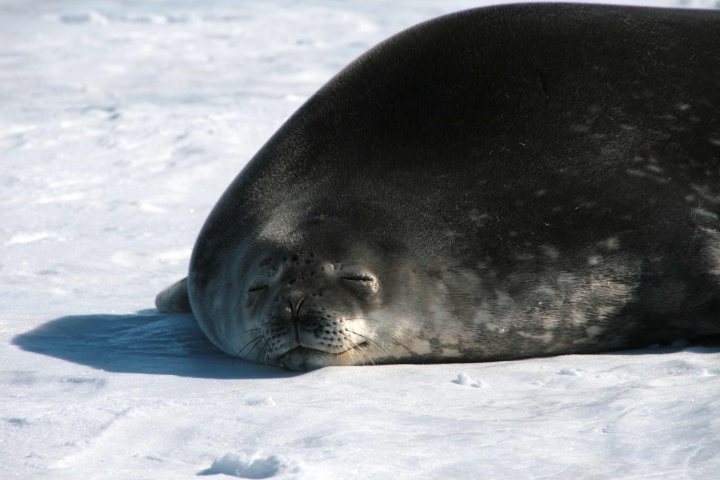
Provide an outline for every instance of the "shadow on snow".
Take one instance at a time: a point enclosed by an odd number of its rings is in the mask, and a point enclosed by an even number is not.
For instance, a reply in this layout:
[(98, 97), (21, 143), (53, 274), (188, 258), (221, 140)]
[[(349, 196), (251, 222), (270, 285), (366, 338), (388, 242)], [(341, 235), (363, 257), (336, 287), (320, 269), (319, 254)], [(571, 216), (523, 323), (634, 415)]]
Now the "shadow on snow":
[[(11, 343), (24, 350), (49, 356), (111, 372), (156, 374), (203, 378), (251, 379), (256, 378), (282, 378), (300, 374), (236, 359), (218, 350), (204, 335), (191, 314), (161, 314), (154, 310), (145, 310), (131, 315), (109, 315), (103, 314), (67, 316), (50, 321), (28, 332), (16, 336)], [(720, 353), (720, 337), (714, 337), (685, 346), (680, 346), (618, 351), (607, 353), (622, 355), (639, 355), (664, 353), (687, 349), (700, 353)]]
[(104, 314), (67, 316), (50, 321), (28, 332), (16, 336), (12, 343), (24, 350), (50, 356), (110, 372), (155, 374), (205, 378), (279, 378), (296, 375), (277, 368), (259, 365), (235, 359), (221, 352), (209, 342), (190, 314), (161, 314), (154, 310), (145, 310), (136, 314), (124, 315), (108, 315)]

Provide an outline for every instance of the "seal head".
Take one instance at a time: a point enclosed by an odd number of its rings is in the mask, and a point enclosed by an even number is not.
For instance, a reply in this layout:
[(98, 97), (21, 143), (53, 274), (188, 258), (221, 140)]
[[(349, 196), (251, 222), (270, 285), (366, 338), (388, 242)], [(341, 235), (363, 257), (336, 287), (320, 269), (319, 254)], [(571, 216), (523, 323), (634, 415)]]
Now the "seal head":
[[(302, 207), (296, 205), (285, 210), (305, 213), (295, 216), (282, 215), (282, 221), (267, 221), (258, 232), (243, 242), (216, 244), (209, 259), (195, 258), (194, 265), (200, 265), (190, 277), (192, 287), (202, 290), (195, 311), (201, 311), (213, 320), (200, 323), (211, 340), (228, 354), (255, 361), (282, 366), (294, 370), (304, 370), (323, 366), (383, 363), (398, 358), (397, 345), (413, 343), (401, 340), (417, 321), (414, 316), (417, 312), (415, 297), (423, 283), (403, 243), (377, 235), (380, 229), (362, 225), (376, 225), (382, 213), (336, 205), (332, 208)], [(340, 213), (352, 211), (352, 223), (347, 216)], [(230, 249), (218, 257), (218, 249)], [(324, 206), (330, 202), (312, 202)], [(225, 260), (217, 264), (217, 257)]]

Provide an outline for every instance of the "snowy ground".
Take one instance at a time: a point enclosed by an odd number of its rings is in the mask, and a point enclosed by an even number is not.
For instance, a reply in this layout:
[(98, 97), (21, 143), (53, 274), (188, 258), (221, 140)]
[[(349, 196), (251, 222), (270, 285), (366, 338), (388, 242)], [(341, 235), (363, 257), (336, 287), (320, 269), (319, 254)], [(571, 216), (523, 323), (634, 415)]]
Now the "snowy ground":
[[(0, 11), (0, 306), (0, 478), (163, 479), (229, 474), (245, 478), (351, 478), (612, 479), (717, 478), (720, 465), (720, 349), (692, 347), (485, 364), (330, 368), (301, 375), (234, 361), (212, 349), (189, 316), (160, 315), (151, 308), (155, 292), (183, 275), (195, 236), (213, 203), (246, 161), (300, 103), (351, 59), (391, 33), (433, 16), (482, 3), (475, 1), (410, 2), (264, 1), (58, 1), (1, 0)], [(654, 3), (713, 7), (717, 1), (673, 2)]]

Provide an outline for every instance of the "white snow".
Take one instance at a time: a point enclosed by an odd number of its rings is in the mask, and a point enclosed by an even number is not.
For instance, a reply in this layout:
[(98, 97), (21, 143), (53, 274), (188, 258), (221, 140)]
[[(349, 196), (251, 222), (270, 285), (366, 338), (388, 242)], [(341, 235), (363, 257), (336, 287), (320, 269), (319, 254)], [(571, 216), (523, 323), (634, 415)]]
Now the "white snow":
[[(672, 348), (482, 364), (329, 368), (301, 375), (238, 361), (218, 352), (206, 341), (189, 315), (159, 315), (152, 309), (154, 294), (184, 274), (193, 242), (210, 208), (241, 167), (303, 100), (354, 57), (392, 33), (435, 15), (483, 4), (468, 0), (425, 2), (333, 1), (329, 0), (241, 2), (226, 0), (98, 1), (3, 0), (0, 4), (0, 309), (0, 479), (167, 479), (217, 475), (244, 478), (371, 479), (379, 478), (584, 479), (717, 478), (720, 467), (720, 349), (677, 344)], [(717, 1), (665, 2), (652, 3), (713, 7)]]

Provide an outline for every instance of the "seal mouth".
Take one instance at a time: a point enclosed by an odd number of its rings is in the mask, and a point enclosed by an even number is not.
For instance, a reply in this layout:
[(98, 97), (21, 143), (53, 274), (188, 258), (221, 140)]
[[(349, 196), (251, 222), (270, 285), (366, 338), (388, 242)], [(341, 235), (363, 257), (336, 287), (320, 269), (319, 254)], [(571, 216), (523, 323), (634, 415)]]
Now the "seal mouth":
[(368, 342), (362, 342), (341, 352), (330, 352), (309, 347), (303, 346), (297, 346), (290, 349), (286, 352), (278, 357), (277, 361), (280, 367), (296, 371), (306, 371), (320, 368), (331, 365), (340, 365), (355, 364), (348, 358), (350, 353), (363, 348), (368, 345)]
[(282, 355), (280, 357), (287, 355), (292, 352), (304, 353), (311, 354), (320, 355), (337, 356), (346, 354), (351, 351), (363, 348), (370, 342), (364, 341), (353, 346), (345, 350), (338, 352), (327, 351), (301, 345), (292, 348)]

